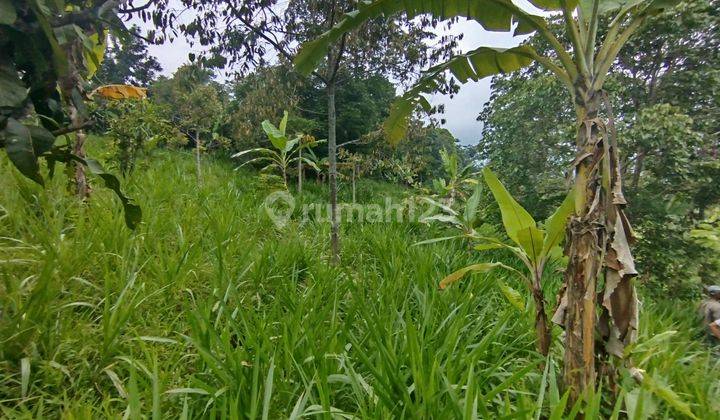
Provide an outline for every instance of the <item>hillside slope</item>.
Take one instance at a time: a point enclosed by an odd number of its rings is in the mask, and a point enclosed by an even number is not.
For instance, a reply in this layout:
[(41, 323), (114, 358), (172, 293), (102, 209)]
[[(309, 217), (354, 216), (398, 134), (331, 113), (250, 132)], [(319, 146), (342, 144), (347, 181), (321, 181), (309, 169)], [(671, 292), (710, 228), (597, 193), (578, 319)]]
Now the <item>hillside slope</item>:
[[(507, 302), (491, 276), (477, 275), (441, 293), (436, 289), (439, 278), (474, 261), (465, 243), (451, 242), (427, 246), (410, 246), (416, 242), (439, 235), (435, 228), (416, 223), (345, 223), (342, 234), (343, 258), (339, 268), (328, 263), (328, 224), (302, 219), (300, 210), (284, 228), (278, 230), (260, 207), (269, 191), (252, 172), (234, 171), (230, 163), (206, 159), (203, 183), (198, 189), (191, 155), (164, 151), (143, 161), (123, 186), (143, 208), (143, 223), (134, 233), (125, 227), (116, 200), (99, 186), (84, 207), (64, 193), (66, 180), (61, 172), (44, 190), (17, 176), (3, 155), (0, 161), (0, 411), (6, 417), (115, 417), (130, 416), (276, 418), (334, 414), (338, 418), (471, 418), (473, 412), (484, 418), (547, 416), (560, 400), (552, 361), (545, 376), (534, 348), (531, 307), (521, 311)], [(643, 307), (641, 341), (632, 360), (658, 381), (669, 385), (700, 419), (718, 418), (720, 391), (717, 360), (697, 337), (693, 307), (646, 301)], [(385, 194), (396, 200), (409, 193), (389, 184), (361, 180), (358, 189), (359, 202), (383, 202)], [(641, 394), (657, 417), (679, 417), (680, 402), (673, 406), (646, 389)], [(308, 181), (303, 202), (324, 203), (324, 186)], [(345, 180), (340, 199), (350, 200), (349, 186)], [(613, 404), (604, 400), (603, 413), (608, 416)], [(640, 391), (628, 395), (632, 407)], [(506, 280), (523, 294), (522, 285)], [(559, 340), (552, 351), (560, 358)]]

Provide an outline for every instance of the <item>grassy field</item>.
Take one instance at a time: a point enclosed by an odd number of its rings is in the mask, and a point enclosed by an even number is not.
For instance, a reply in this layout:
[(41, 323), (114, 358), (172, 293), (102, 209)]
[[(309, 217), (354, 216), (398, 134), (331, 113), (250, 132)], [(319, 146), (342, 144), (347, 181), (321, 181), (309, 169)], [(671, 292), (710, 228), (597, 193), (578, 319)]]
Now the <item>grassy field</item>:
[[(333, 268), (328, 260), (328, 227), (326, 223), (293, 221), (279, 231), (259, 207), (268, 192), (251, 172), (235, 172), (230, 162), (205, 159), (203, 186), (198, 189), (191, 155), (178, 152), (159, 152), (144, 161), (122, 185), (144, 210), (143, 224), (134, 232), (126, 229), (114, 197), (99, 186), (86, 206), (64, 193), (67, 180), (61, 173), (44, 190), (19, 177), (3, 157), (0, 168), (0, 416), (35, 418), (303, 418), (560, 418), (564, 398), (557, 386), (562, 347), (558, 339), (552, 348), (555, 359), (546, 364), (534, 350), (532, 308), (510, 305), (491, 276), (476, 275), (445, 291), (437, 291), (440, 277), (477, 259), (462, 242), (412, 247), (413, 243), (442, 234), (437, 228), (415, 223), (349, 223), (342, 227), (343, 264)], [(620, 379), (626, 391), (617, 404), (599, 396), (583, 407), (587, 418), (622, 416), (634, 418), (686, 418), (685, 409), (704, 419), (720, 418), (720, 363), (699, 337), (693, 304), (646, 301), (642, 309), (641, 339), (631, 358), (653, 382), (636, 388), (628, 378)], [(398, 198), (411, 193), (391, 185), (361, 180), (357, 189), (360, 202), (378, 201), (387, 194)], [(324, 202), (324, 187), (311, 181), (307, 183), (304, 202)], [(340, 201), (350, 201), (349, 184), (343, 182)], [(551, 299), (558, 280), (548, 283), (546, 293)], [(522, 285), (506, 279), (524, 295)]]

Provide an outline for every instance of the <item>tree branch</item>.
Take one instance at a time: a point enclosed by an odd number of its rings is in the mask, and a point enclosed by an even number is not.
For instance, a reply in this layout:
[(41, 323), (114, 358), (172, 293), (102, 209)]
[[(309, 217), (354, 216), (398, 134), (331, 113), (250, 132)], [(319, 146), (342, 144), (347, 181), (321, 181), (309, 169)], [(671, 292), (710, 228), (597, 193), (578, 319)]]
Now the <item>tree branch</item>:
[(348, 145), (357, 143), (363, 140), (362, 136), (361, 138), (357, 138), (357, 139), (344, 142), (336, 146), (338, 149), (340, 148)]
[[(246, 19), (238, 16), (238, 20), (249, 29), (259, 36), (272, 45), (275, 50), (282, 55), (292, 63), (293, 57), (277, 40), (273, 39), (263, 31), (256, 27), (250, 22)], [(312, 74), (319, 78), (323, 83), (327, 83), (326, 78), (319, 73), (315, 70), (313, 70)]]
[(92, 121), (88, 121), (79, 126), (71, 126), (65, 127), (52, 131), (52, 135), (56, 137), (62, 135), (81, 130), (90, 127), (95, 123)]
[(107, 14), (128, 1), (129, 0), (108, 0), (99, 4), (95, 7), (72, 13), (64, 14), (51, 21), (52, 27), (59, 27), (71, 24), (75, 24), (81, 26), (88, 24), (99, 18), (105, 18)]
[(118, 9), (118, 13), (123, 14), (130, 14), (138, 12), (146, 9), (150, 7), (155, 1), (156, 0), (150, 0), (144, 5), (135, 7), (128, 9)]

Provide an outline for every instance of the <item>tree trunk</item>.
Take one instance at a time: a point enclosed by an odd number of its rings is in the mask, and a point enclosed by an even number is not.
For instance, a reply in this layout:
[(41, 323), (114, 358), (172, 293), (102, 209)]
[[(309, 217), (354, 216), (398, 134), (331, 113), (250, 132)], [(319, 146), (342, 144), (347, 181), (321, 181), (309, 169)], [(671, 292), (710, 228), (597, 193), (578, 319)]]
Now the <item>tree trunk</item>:
[(302, 148), (299, 148), (298, 151), (298, 194), (301, 195), (302, 193), (303, 175), (302, 154)]
[[(568, 223), (566, 253), (569, 259), (564, 278), (565, 293), (553, 321), (562, 320), (565, 330), (564, 383), (570, 390), (571, 404), (595, 389), (597, 374), (596, 363), (601, 361), (596, 354), (622, 356), (624, 346), (634, 340), (637, 328), (637, 301), (632, 277), (636, 274), (628, 243), (632, 233), (623, 211), (626, 202), (623, 196), (617, 147), (612, 119), (607, 123), (599, 117), (601, 92), (579, 92), (577, 96), (578, 129), (575, 168), (575, 211)], [(605, 268), (603, 287), (598, 300), (598, 277)], [(611, 110), (606, 99), (606, 107), (610, 116)], [(601, 348), (596, 352), (596, 338)], [(598, 308), (602, 315), (598, 319)]]
[(200, 161), (201, 148), (200, 139), (198, 130), (195, 130), (196, 156), (196, 169), (197, 181), (199, 185), (201, 182), (201, 159)]
[(335, 98), (335, 83), (332, 81), (327, 84), (328, 110), (328, 144), (329, 182), (330, 196), (331, 218), (331, 261), (336, 265), (339, 261), (340, 244), (339, 241), (339, 225), (337, 217), (337, 176), (336, 153), (336, 121)]
[(536, 280), (533, 288), (533, 296), (535, 303), (536, 309), (535, 330), (536, 328), (537, 346), (538, 352), (544, 356), (548, 355), (551, 343), (551, 332), (545, 308), (545, 301), (540, 284), (539, 280)]
[[(87, 179), (84, 165), (75, 163), (75, 176), (76, 192), (79, 198), (84, 200), (90, 196), (90, 188)], [(84, 146), (86, 139), (86, 135), (82, 129), (75, 132), (75, 142), (73, 148), (73, 153), (84, 160), (86, 156)], [(74, 105), (70, 105), (70, 117), (72, 126), (81, 127), (84, 123), (83, 119), (77, 109)]]
[(352, 171), (352, 201), (354, 205), (356, 202), (356, 172), (357, 166), (354, 162), (353, 164)]
[(571, 390), (571, 398), (573, 402), (595, 387), (596, 374), (595, 365), (596, 282), (601, 267), (602, 253), (605, 241), (605, 231), (602, 218), (605, 201), (600, 198), (601, 181), (600, 167), (603, 154), (603, 147), (597, 123), (592, 121), (598, 117), (599, 97), (595, 95), (578, 107), (579, 116), (575, 170), (575, 189), (576, 195), (575, 214), (571, 216), (568, 226), (568, 244), (566, 252), (569, 259), (564, 279), (566, 290), (567, 304), (565, 316), (565, 331), (564, 382)]
[(641, 147), (636, 158), (632, 181), (632, 192), (636, 192), (639, 185), (640, 177), (643, 167), (644, 159), (646, 154), (644, 149)]

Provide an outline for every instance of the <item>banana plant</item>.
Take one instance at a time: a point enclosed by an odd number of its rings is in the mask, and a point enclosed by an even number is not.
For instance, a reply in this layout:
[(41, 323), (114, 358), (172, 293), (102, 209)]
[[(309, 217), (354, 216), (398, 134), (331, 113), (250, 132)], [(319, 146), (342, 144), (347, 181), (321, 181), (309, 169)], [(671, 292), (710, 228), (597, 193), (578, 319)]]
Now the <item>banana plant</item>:
[[(428, 111), (433, 108), (425, 96), (437, 90), (448, 70), (459, 83), (517, 70), (536, 63), (550, 71), (568, 90), (571, 103), (576, 112), (576, 156), (571, 168), (574, 175), (574, 207), (568, 231), (568, 265), (564, 276), (565, 292), (557, 316), (566, 329), (564, 365), (564, 382), (571, 390), (571, 400), (575, 401), (596, 387), (596, 363), (604, 363), (603, 353), (623, 357), (623, 348), (636, 339), (638, 324), (638, 303), (633, 279), (637, 274), (630, 248), (633, 236), (624, 208), (627, 203), (622, 191), (619, 153), (609, 102), (603, 89), (608, 74), (621, 49), (650, 17), (676, 5), (681, 0), (528, 0), (531, 5), (543, 11), (542, 15), (533, 13), (509, 0), (366, 0), (361, 2), (331, 29), (303, 46), (295, 59), (296, 70), (306, 74), (318, 66), (328, 49), (346, 34), (371, 20), (399, 14), (412, 18), (422, 15), (436, 21), (465, 18), (476, 21), (486, 30), (511, 32), (515, 35), (537, 34), (549, 47), (546, 55), (528, 44), (506, 49), (481, 46), (428, 69), (415, 85), (393, 104), (384, 125), (385, 134), (392, 143), (404, 138), (410, 116), (419, 106)], [(563, 23), (562, 35), (552, 31), (550, 21), (559, 17)], [(607, 364), (601, 372), (611, 372), (611, 365)], [(596, 341), (602, 350), (596, 351)]]
[[(497, 238), (484, 236), (477, 233), (468, 222), (474, 222), (479, 199), (479, 187), (468, 201), (462, 220), (456, 216), (444, 219), (436, 219), (450, 222), (462, 229), (464, 236), (477, 242), (475, 250), (482, 251), (501, 248), (509, 250), (527, 268), (524, 273), (502, 263), (487, 263), (475, 264), (456, 271), (444, 278), (440, 283), (440, 288), (444, 289), (449, 285), (463, 278), (466, 274), (474, 272), (484, 272), (496, 268), (503, 268), (519, 276), (532, 295), (535, 305), (535, 327), (537, 338), (537, 350), (546, 357), (551, 343), (551, 330), (546, 311), (546, 303), (542, 288), (544, 271), (549, 261), (562, 255), (560, 245), (565, 235), (565, 224), (574, 207), (574, 194), (568, 194), (560, 206), (546, 221), (543, 227), (539, 226), (533, 218), (511, 195), (491, 170), (485, 166), (483, 173), (484, 179), (500, 209), (505, 232), (513, 244), (508, 244)], [(502, 282), (498, 281), (503, 292), (512, 304), (516, 304), (517, 299), (511, 289)]]
[(457, 211), (445, 203), (437, 201), (429, 197), (422, 197), (422, 200), (428, 203), (435, 209), (441, 210), (440, 212), (421, 219), (422, 223), (437, 222), (446, 223), (461, 231), (461, 234), (448, 237), (437, 238), (425, 241), (419, 242), (415, 245), (420, 245), (448, 240), (463, 237), (474, 238), (479, 235), (476, 228), (480, 220), (480, 210), (479, 206), (481, 201), (483, 188), (481, 183), (473, 179), (468, 181), (475, 184), (473, 194), (466, 199), (462, 211)]
[(460, 168), (457, 153), (451, 153), (443, 148), (440, 152), (441, 160), (447, 179), (443, 178), (433, 179), (433, 187), (443, 198), (447, 206), (452, 207), (458, 195), (463, 196), (462, 185), (472, 183), (473, 180), (468, 178), (472, 175), (472, 165), (467, 165)]
[(307, 142), (301, 144), (302, 139), (306, 136), (299, 134), (290, 140), (286, 134), (286, 129), (288, 117), (288, 113), (286, 110), (278, 128), (266, 119), (262, 123), (262, 127), (275, 150), (268, 148), (255, 148), (242, 151), (233, 155), (232, 158), (238, 158), (251, 153), (259, 154), (259, 156), (249, 160), (240, 165), (238, 169), (248, 164), (262, 162), (267, 162), (267, 165), (262, 168), (261, 171), (268, 171), (274, 169), (278, 170), (281, 174), (285, 189), (288, 188), (287, 180), (288, 176), (288, 171), (293, 164), (303, 162), (319, 172), (319, 169), (314, 161), (308, 157), (301, 154), (300, 150), (313, 146), (323, 141), (314, 140), (311, 144)]

